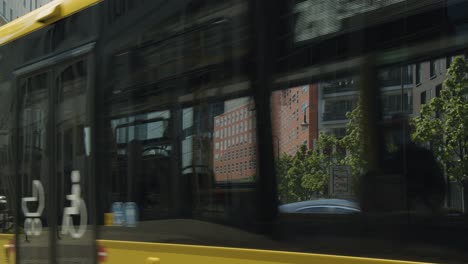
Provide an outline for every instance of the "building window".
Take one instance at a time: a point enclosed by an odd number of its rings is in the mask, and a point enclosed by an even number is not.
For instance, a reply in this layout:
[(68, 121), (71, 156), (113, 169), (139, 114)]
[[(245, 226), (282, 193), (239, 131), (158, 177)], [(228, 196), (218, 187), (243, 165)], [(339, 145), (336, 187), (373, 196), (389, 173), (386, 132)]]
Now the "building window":
[(452, 62), (455, 57), (456, 56), (448, 56), (446, 59), (446, 68), (447, 70), (450, 66)]
[(436, 92), (435, 96), (438, 97), (440, 97), (441, 89), (442, 89), (442, 85), (440, 84), (436, 86)]
[(292, 97), (292, 103), (297, 103), (297, 98), (298, 100), (297, 94), (294, 94)]
[(426, 91), (425, 91), (421, 93), (420, 97), (421, 105), (426, 103)]
[(14, 18), (13, 17), (13, 11), (10, 7), (10, 20), (11, 22)]
[(322, 119), (325, 121), (347, 120), (346, 115), (347, 112), (351, 112), (354, 108), (355, 104), (353, 100), (338, 100), (336, 101), (326, 101), (325, 108)]
[(397, 112), (407, 111), (411, 109), (410, 108), (408, 94), (404, 93), (403, 95), (401, 94), (394, 94), (388, 95), (383, 97), (382, 103), (384, 112), (386, 114), (391, 114)]
[(308, 106), (306, 101), (305, 103), (302, 104), (302, 113), (306, 113), (305, 112)]
[(416, 66), (416, 84), (422, 83), (421, 82), (421, 63), (417, 63)]
[(39, 7), (38, 6), (38, 0), (35, 0), (35, 8)]
[(435, 59), (430, 61), (430, 77), (432, 78), (436, 76), (438, 74), (436, 73), (440, 73), (441, 69), (440, 68), (440, 60)]
[(302, 85), (302, 92), (303, 94), (307, 92), (308, 90), (308, 85), (304, 85), (303, 87)]

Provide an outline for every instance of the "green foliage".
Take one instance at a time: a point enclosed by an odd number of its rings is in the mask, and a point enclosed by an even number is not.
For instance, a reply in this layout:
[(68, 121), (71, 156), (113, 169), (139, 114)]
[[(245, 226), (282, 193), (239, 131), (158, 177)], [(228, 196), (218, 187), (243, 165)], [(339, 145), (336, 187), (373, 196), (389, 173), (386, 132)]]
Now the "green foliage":
[(340, 140), (338, 144), (347, 150), (347, 154), (344, 158), (341, 165), (349, 165), (351, 169), (354, 176), (362, 174), (364, 169), (366, 166), (366, 160), (362, 157), (364, 157), (364, 153), (363, 142), (365, 142), (364, 138), (363, 119), (362, 107), (361, 107), (360, 102), (357, 107), (351, 112), (346, 115), (349, 120), (346, 130), (347, 132), (345, 137)]
[(346, 130), (346, 136), (340, 139), (325, 133), (321, 133), (313, 149), (308, 150), (305, 145), (298, 146), (298, 150), (293, 156), (286, 154), (281, 155), (276, 164), (276, 173), (278, 177), (279, 185), (279, 196), (281, 203), (287, 203), (301, 201), (310, 199), (315, 196), (324, 197), (328, 195), (329, 175), (330, 166), (335, 165), (346, 165), (350, 166), (354, 175), (361, 173), (365, 166), (365, 162), (362, 158), (362, 139), (363, 133), (361, 121), (362, 117), (361, 107), (359, 105), (351, 112), (347, 114), (349, 120)]
[(441, 91), (440, 97), (434, 98), (427, 104), (422, 106), (420, 112), (420, 116), (413, 119), (412, 123), (414, 130), (412, 137), (415, 142), (429, 145), (440, 163), (445, 169), (451, 179), (463, 184), (468, 180), (468, 102), (467, 100), (468, 90), (467, 86), (468, 82), (467, 76), (468, 70), (468, 63), (462, 58), (457, 56), (452, 63), (449, 69)]

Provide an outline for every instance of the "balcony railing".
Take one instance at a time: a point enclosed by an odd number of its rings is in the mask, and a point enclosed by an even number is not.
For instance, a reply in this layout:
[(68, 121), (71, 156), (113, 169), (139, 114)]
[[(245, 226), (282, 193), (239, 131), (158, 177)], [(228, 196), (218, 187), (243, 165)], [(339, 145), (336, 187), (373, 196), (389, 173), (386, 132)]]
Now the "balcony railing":
[(353, 84), (342, 85), (336, 84), (332, 84), (324, 86), (323, 91), (324, 94), (328, 94), (339, 93), (355, 91), (357, 90), (356, 86)]
[(332, 121), (347, 120), (346, 113), (349, 113), (347, 112), (334, 112), (332, 113), (323, 113), (322, 118), (323, 121)]
[(406, 77), (404, 78), (403, 79), (403, 83), (401, 78), (395, 78), (384, 80), (379, 80), (380, 86), (383, 87), (395, 86), (408, 85), (412, 84), (412, 79), (409, 78), (411, 77)]
[(391, 115), (401, 113), (407, 114), (411, 114), (413, 110), (413, 106), (412, 101), (411, 103), (403, 105), (403, 109), (398, 106), (394, 106), (392, 107), (388, 106), (384, 106), (383, 110), (383, 114), (386, 115)]

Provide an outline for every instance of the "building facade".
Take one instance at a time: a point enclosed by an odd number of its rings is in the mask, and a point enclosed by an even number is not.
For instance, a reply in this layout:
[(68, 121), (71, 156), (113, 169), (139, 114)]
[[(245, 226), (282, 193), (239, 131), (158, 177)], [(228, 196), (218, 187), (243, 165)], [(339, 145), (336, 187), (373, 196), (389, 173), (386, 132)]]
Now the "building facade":
[(341, 78), (325, 82), (319, 83), (318, 96), (319, 96), (318, 109), (319, 120), (318, 121), (318, 128), (321, 133), (327, 133), (333, 135), (338, 138), (345, 136), (346, 132), (346, 124), (348, 123), (347, 114), (353, 110), (357, 105), (359, 95), (357, 81), (355, 77), (351, 77), (347, 78)]
[(244, 181), (248, 180), (255, 175), (257, 167), (256, 157), (257, 153), (256, 144), (256, 117), (254, 109), (254, 103), (250, 100), (241, 100), (225, 103), (225, 112), (219, 115), (214, 118), (214, 149), (213, 147), (214, 160), (213, 164), (216, 182), (231, 181)]
[(318, 93), (316, 84), (312, 84), (291, 88), (285, 90), (272, 92), (272, 108), (273, 144), (275, 148), (275, 155), (286, 153), (290, 155), (294, 155), (298, 149), (300, 145), (305, 145), (308, 149), (312, 148), (314, 143), (318, 137)]
[[(49, 2), (51, 2), (54, 0), (1, 0), (0, 15), (3, 20), (7, 23), (32, 11), (40, 7)], [(1, 21), (0, 24), (1, 26)]]
[(446, 78), (447, 70), (455, 56), (462, 56), (462, 54), (457, 55), (437, 58), (417, 63), (414, 66), (414, 87), (415, 85), (413, 96), (414, 114), (418, 114), (420, 111), (421, 105), (428, 103), (432, 98), (439, 96), (442, 88), (443, 82)]

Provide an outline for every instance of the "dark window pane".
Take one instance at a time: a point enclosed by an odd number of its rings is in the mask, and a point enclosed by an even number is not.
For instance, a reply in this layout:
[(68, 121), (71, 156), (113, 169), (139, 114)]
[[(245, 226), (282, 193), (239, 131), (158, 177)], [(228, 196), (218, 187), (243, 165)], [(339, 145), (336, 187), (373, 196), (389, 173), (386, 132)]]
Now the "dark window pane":
[(420, 101), (421, 105), (424, 104), (426, 104), (426, 91), (425, 91), (421, 93), (420, 96)]
[(422, 70), (421, 63), (417, 63), (416, 66), (416, 84), (422, 83), (421, 82)]

